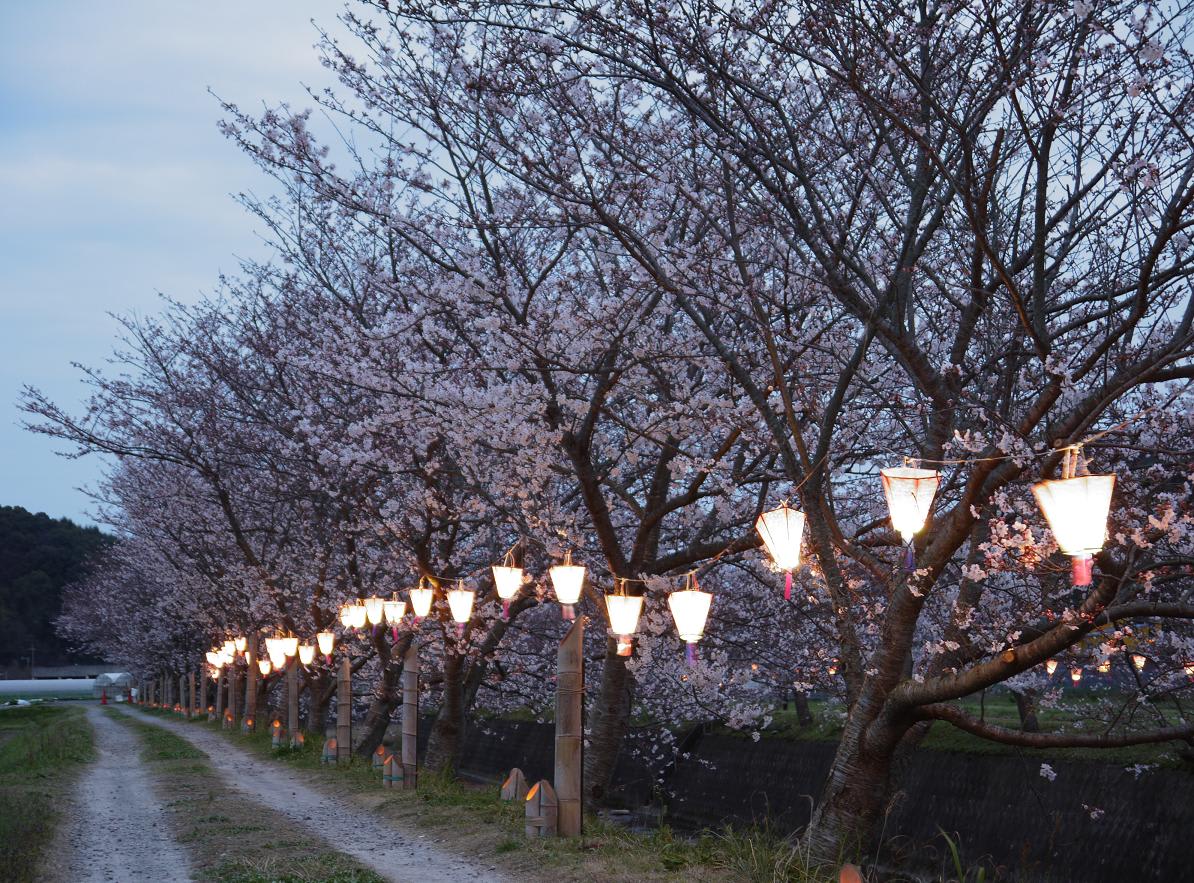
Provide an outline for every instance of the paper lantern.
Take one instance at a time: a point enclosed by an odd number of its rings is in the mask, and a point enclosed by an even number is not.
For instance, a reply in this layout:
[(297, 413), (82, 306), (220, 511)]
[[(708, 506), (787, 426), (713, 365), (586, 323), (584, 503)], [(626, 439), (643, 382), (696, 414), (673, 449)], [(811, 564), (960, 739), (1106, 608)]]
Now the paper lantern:
[(339, 619), (343, 627), (347, 628), (351, 628), (350, 622), (352, 615), (348, 605), (345, 605), (340, 608), (339, 615)]
[(1074, 475), (1079, 466), (1079, 452), (1075, 449), (1066, 449), (1063, 462), (1063, 478), (1038, 482), (1032, 486), (1033, 493), (1061, 551), (1072, 558), (1073, 583), (1076, 587), (1090, 585), (1092, 580), (1092, 556), (1101, 550), (1106, 538), (1107, 522), (1116, 475)]
[(1070, 672), (1071, 681), (1075, 684), (1079, 683), (1082, 677), (1083, 671), (1081, 667), (1073, 667)]
[(1194, 662), (1187, 662), (1183, 664), (1183, 668), (1188, 677), (1194, 678)]
[(1132, 654), (1131, 659), (1133, 665), (1137, 671), (1142, 671), (1146, 664), (1147, 660), (1143, 655), (1137, 654)]
[(549, 574), (558, 601), (562, 606), (562, 615), (565, 620), (571, 620), (575, 618), (574, 605), (579, 602), (583, 588), (586, 570), (583, 565), (572, 564), (571, 549), (565, 553), (564, 561), (549, 568)]
[(274, 669), (280, 670), (284, 668), (286, 664), (287, 658), (282, 642), (281, 638), (266, 638), (265, 642), (267, 654)]
[(428, 586), (421, 580), (418, 588), (413, 588), (409, 591), (411, 607), (414, 614), (417, 620), (427, 616), (430, 611), (434, 595), (434, 588)]
[(1057, 660), (1053, 659), (1048, 659), (1046, 662), (1046, 670), (1048, 675), (1051, 676), (1054, 674), (1058, 666)]
[(238, 637), (234, 639), (235, 651), (239, 654), (244, 654), (247, 647), (247, 639), (244, 637)]
[(514, 566), (498, 565), (493, 565), (492, 570), (497, 593), (500, 598), (506, 601), (512, 600), (518, 593), (522, 585), (524, 577), (523, 568)]
[(382, 622), (384, 615), (384, 600), (375, 596), (366, 599), (363, 603), (366, 613), (367, 622), (371, 625), (377, 625)]
[(686, 588), (668, 595), (668, 603), (680, 637), (686, 644), (686, 657), (689, 664), (694, 665), (696, 661), (696, 644), (702, 638), (712, 599), (712, 594), (700, 590), (694, 575), (688, 575)]
[(1106, 674), (1110, 672), (1111, 666), (1111, 660), (1104, 660), (1097, 665), (1097, 671), (1102, 674)]
[(206, 659), (208, 663), (212, 668), (217, 670), (222, 667), (223, 661), (220, 655), (213, 651), (208, 651), (206, 654)]
[(335, 636), (333, 632), (329, 631), (326, 631), (317, 633), (316, 638), (320, 653), (324, 655), (327, 661), (330, 662), (335, 642)]
[(353, 603), (346, 606), (347, 620), (345, 624), (350, 628), (357, 629), (365, 627), (367, 617), (367, 611), (364, 605), (359, 603)]
[(236, 653), (236, 649), (235, 642), (231, 639), (224, 642), (222, 646), (222, 652), (225, 657), (234, 657)]
[(800, 566), (801, 544), (805, 521), (805, 515), (789, 507), (786, 501), (778, 508), (761, 514), (756, 523), (756, 529), (760, 536), (767, 551), (777, 568), (786, 572), (784, 597), (786, 601), (791, 599), (792, 571)]
[(296, 656), (298, 648), (298, 638), (291, 636), (285, 636), (278, 639), (283, 653), (287, 658)]
[(393, 626), (397, 626), (404, 617), (406, 608), (406, 602), (395, 598), (385, 601), (383, 605), (384, 609), (384, 615), (386, 622)]
[(931, 511), (932, 504), (940, 482), (940, 473), (932, 470), (904, 466), (881, 469), (881, 479), (893, 527), (898, 532), (909, 547), (909, 551), (905, 558), (905, 568), (910, 572), (914, 567), (912, 548), (914, 535), (922, 529)]
[(618, 637), (617, 652), (619, 656), (630, 656), (632, 651), (632, 638), (641, 615), (644, 600), (643, 596), (626, 594), (625, 579), (618, 578), (618, 593), (607, 595), (606, 601), (611, 631)]
[(272, 670), (272, 663), (269, 659), (258, 660), (258, 667), (262, 676), (268, 676)]
[(301, 664), (305, 666), (310, 665), (313, 661), (315, 653), (315, 645), (303, 644), (298, 646), (298, 657)]
[(462, 580), (458, 580), (455, 588), (447, 592), (447, 598), (452, 618), (457, 625), (457, 634), (463, 634), (465, 624), (470, 620), (476, 591), (466, 588)]

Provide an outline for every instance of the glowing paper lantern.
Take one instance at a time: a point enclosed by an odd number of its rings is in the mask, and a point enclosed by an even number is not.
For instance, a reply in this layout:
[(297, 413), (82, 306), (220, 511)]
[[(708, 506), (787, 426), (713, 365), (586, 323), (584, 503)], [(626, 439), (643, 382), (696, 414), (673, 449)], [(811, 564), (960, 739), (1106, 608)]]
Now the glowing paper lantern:
[(419, 586), (409, 591), (411, 605), (416, 621), (427, 616), (430, 610), (434, 595), (434, 588), (428, 586), (421, 580)]
[(1075, 586), (1091, 585), (1093, 555), (1102, 549), (1106, 536), (1108, 514), (1115, 483), (1115, 475), (1077, 475), (1079, 452), (1075, 449), (1069, 449), (1065, 452), (1063, 464), (1063, 478), (1038, 482), (1032, 488), (1035, 498), (1045, 517), (1061, 551), (1072, 558), (1073, 582)]
[(327, 631), (319, 632), (316, 636), (317, 643), (320, 653), (324, 655), (327, 661), (330, 663), (335, 641), (335, 636), (333, 632)]
[(644, 600), (643, 596), (626, 594), (625, 579), (618, 578), (619, 593), (605, 596), (611, 631), (618, 637), (617, 650), (618, 656), (630, 656), (632, 651), (632, 637), (637, 628), (638, 621), (641, 615)]
[(1048, 675), (1051, 676), (1054, 674), (1058, 666), (1057, 660), (1053, 659), (1048, 659), (1046, 662), (1046, 670)]
[(404, 617), (406, 608), (406, 602), (395, 598), (384, 602), (384, 614), (386, 622), (393, 626), (397, 626)]
[(1101, 661), (1097, 667), (1098, 672), (1102, 674), (1106, 674), (1110, 672), (1111, 666), (1111, 660), (1105, 660)]
[(369, 625), (377, 625), (382, 622), (384, 615), (384, 600), (375, 596), (366, 599), (363, 603)]
[(1073, 667), (1070, 672), (1071, 681), (1075, 684), (1079, 683), (1082, 677), (1083, 672), (1081, 667)]
[(212, 668), (217, 670), (223, 666), (222, 657), (214, 651), (208, 651), (206, 654), (206, 659), (208, 663)]
[(700, 590), (694, 575), (689, 575), (685, 589), (668, 595), (668, 603), (680, 637), (686, 644), (686, 657), (689, 664), (694, 665), (696, 661), (696, 645), (702, 637), (713, 595)]
[(786, 601), (791, 599), (792, 571), (800, 566), (801, 544), (805, 521), (804, 514), (793, 509), (784, 501), (779, 508), (761, 514), (756, 523), (756, 529), (776, 567), (786, 572), (784, 597)]
[[(492, 571), (497, 593), (503, 604), (503, 617), (508, 617), (510, 601), (517, 595), (522, 586), (524, 575), (523, 568), (514, 566), (512, 564), (492, 565)], [(507, 561), (512, 561), (512, 556), (508, 554)]]
[(1132, 654), (1131, 659), (1133, 665), (1137, 671), (1143, 670), (1147, 661), (1145, 656), (1138, 654)]
[(274, 669), (280, 670), (284, 668), (286, 664), (287, 656), (285, 652), (280, 638), (266, 638), (265, 642), (267, 654)]
[(296, 656), (298, 648), (298, 638), (290, 636), (285, 636), (278, 639), (283, 653), (287, 658)]
[(225, 657), (234, 657), (237, 651), (236, 650), (235, 642), (231, 639), (224, 642), (222, 646), (222, 652)]
[(557, 599), (562, 606), (562, 615), (565, 620), (571, 620), (575, 618), (574, 605), (579, 602), (583, 588), (586, 571), (583, 565), (572, 564), (571, 549), (565, 553), (565, 557), (563, 562), (550, 568), (549, 573)]
[(346, 625), (350, 628), (357, 629), (365, 627), (367, 617), (367, 610), (363, 604), (355, 603), (346, 606), (347, 618)]
[(912, 546), (914, 535), (922, 529), (929, 515), (940, 481), (940, 473), (932, 470), (904, 466), (881, 469), (881, 479), (893, 527), (902, 537), (909, 550), (905, 558), (905, 569), (910, 572), (914, 567)]
[(247, 646), (247, 639), (244, 637), (238, 637), (234, 639), (235, 652), (242, 655), (245, 653)]
[(343, 627), (347, 628), (351, 628), (350, 621), (352, 617), (348, 604), (341, 607), (339, 614), (339, 619)]
[(303, 644), (298, 646), (298, 657), (301, 664), (305, 666), (310, 665), (313, 661), (315, 653), (315, 645)]
[(1189, 677), (1194, 678), (1194, 662), (1186, 662), (1183, 666), (1185, 672)]
[(269, 659), (258, 660), (258, 667), (262, 676), (268, 676), (272, 670), (272, 663)]
[(475, 598), (475, 591), (466, 588), (462, 580), (458, 580), (455, 588), (448, 591), (447, 598), (452, 617), (457, 626), (457, 634), (463, 634), (464, 628), (470, 618)]

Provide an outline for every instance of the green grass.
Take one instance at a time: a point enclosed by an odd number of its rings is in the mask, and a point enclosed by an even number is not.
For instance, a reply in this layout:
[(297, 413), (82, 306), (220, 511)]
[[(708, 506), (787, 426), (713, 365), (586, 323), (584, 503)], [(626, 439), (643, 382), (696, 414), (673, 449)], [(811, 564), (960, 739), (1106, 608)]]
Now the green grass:
[(81, 709), (37, 705), (0, 711), (0, 880), (8, 883), (39, 880), (39, 868), (47, 848), (53, 838), (60, 816), (58, 808), (64, 796), (65, 789), (81, 765), (94, 758), (93, 735)]

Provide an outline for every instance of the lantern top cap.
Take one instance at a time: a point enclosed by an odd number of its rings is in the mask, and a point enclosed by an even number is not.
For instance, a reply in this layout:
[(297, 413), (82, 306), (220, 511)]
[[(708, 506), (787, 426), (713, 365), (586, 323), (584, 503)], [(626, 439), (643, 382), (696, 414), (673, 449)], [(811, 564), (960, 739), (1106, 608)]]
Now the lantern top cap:
[(916, 467), (905, 464), (900, 466), (888, 467), (881, 470), (882, 475), (890, 479), (921, 480), (939, 478), (940, 474), (937, 470)]

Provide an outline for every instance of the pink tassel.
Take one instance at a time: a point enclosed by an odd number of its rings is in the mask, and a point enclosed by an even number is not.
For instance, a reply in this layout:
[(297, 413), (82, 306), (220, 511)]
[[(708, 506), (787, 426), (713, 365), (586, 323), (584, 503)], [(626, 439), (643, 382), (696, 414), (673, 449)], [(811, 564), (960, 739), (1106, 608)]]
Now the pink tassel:
[(398, 629), (395, 625), (392, 629), (392, 639), (395, 644), (398, 640)]
[(502, 605), (502, 620), (508, 620), (509, 618), (510, 600), (503, 600)]
[(1091, 585), (1092, 581), (1093, 567), (1093, 558), (1089, 556), (1072, 557), (1072, 581), (1074, 586), (1078, 587)]
[(903, 562), (903, 568), (905, 573), (911, 573), (915, 571), (915, 552), (914, 547), (910, 542), (906, 547)]
[(574, 605), (566, 604), (561, 606), (562, 618), (566, 621), (573, 621), (575, 617)]
[(785, 573), (785, 584), (784, 597), (785, 601), (791, 601), (792, 585), (792, 574), (790, 570)]
[(456, 623), (456, 630), (458, 638), (462, 638), (464, 635), (465, 627), (465, 623)]
[(697, 644), (689, 642), (691, 643), (686, 643), (686, 651), (685, 655), (688, 666), (695, 667), (698, 659), (697, 650)]

